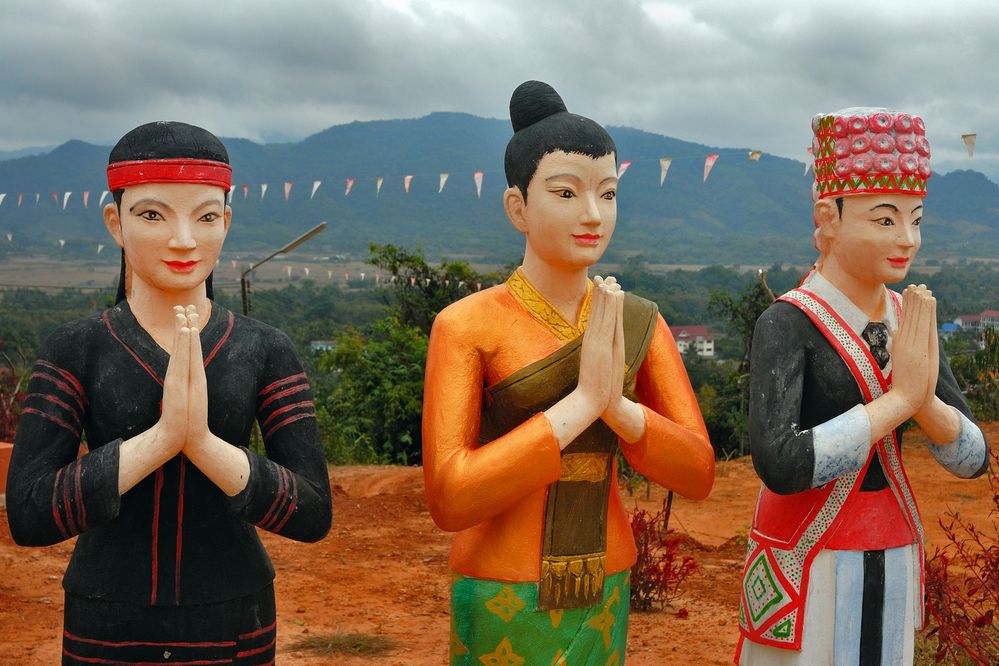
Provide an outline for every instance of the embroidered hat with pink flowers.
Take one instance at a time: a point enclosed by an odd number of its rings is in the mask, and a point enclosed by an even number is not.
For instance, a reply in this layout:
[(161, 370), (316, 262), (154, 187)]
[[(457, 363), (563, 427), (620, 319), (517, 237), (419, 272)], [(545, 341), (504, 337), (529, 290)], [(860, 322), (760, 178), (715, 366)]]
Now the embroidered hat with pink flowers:
[(864, 193), (889, 193), (925, 196), (927, 181), (931, 175), (929, 144), (925, 136), (925, 125), (920, 117), (879, 108), (850, 108), (828, 114), (817, 114), (812, 121), (815, 183), (813, 193), (814, 199)]

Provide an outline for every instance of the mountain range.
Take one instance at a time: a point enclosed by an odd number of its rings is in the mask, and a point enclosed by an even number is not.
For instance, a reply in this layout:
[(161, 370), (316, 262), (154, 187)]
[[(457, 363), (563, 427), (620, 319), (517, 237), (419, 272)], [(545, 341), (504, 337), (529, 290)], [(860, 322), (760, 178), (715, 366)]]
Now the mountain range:
[[(258, 144), (244, 139), (224, 139), (234, 168), (233, 225), (226, 247), (230, 251), (261, 252), (279, 247), (322, 220), (329, 229), (309, 243), (309, 253), (365, 256), (370, 241), (423, 248), (427, 255), (504, 263), (519, 260), (523, 242), (502, 214), (501, 197), (506, 185), (502, 167), (504, 149), (512, 131), (507, 121), (441, 111), (416, 119), (357, 122), (334, 126), (295, 143)], [(610, 127), (621, 160), (632, 163), (618, 186), (618, 225), (608, 260), (639, 254), (650, 263), (732, 263), (805, 262), (811, 260), (811, 178), (802, 162), (765, 154), (757, 161), (749, 161), (747, 148), (717, 148), (626, 127)], [(106, 186), (104, 175), (109, 147), (72, 140), (46, 153), (0, 160), (0, 192), (8, 195), (0, 207), (0, 253), (53, 252), (63, 238), (67, 255), (91, 256), (96, 243), (109, 243), (96, 203)], [(999, 255), (999, 186), (979, 172), (965, 170), (932, 176), (923, 227), (923, 258), (993, 258)], [(720, 155), (706, 182), (702, 175), (707, 154)], [(661, 157), (673, 158), (664, 185), (660, 187)], [(477, 197), (472, 174), (483, 170), (481, 198)], [(445, 189), (438, 194), (440, 173), (450, 174)], [(405, 175), (413, 175), (408, 195), (402, 186)], [(309, 196), (315, 180), (323, 181), (313, 198)], [(355, 180), (349, 196), (345, 196), (347, 178)], [(89, 207), (83, 207), (82, 192), (89, 191)], [(293, 183), (285, 202), (284, 182)], [(376, 196), (377, 177), (385, 180)], [(4, 243), (6, 233), (13, 234), (13, 243)], [(64, 210), (64, 192), (72, 192)]]

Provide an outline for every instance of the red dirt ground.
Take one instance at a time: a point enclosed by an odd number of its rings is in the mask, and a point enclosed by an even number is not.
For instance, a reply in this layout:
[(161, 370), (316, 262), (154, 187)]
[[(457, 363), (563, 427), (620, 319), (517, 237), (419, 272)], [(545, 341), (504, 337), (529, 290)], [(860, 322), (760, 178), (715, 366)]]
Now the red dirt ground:
[[(422, 493), (422, 472), (418, 467), (333, 467), (335, 523), (329, 537), (317, 544), (301, 544), (261, 533), (277, 570), (279, 664), (419, 665), (447, 663), (449, 577), (447, 564), (450, 536), (436, 528), (426, 510)], [(713, 492), (705, 502), (674, 500), (672, 525), (695, 541), (692, 552), (702, 572), (689, 579), (677, 604), (690, 612), (684, 620), (674, 612), (632, 613), (629, 624), (628, 664), (730, 664), (737, 638), (738, 589), (744, 549), (732, 538), (746, 533), (760, 484), (748, 458), (719, 464)], [(5, 514), (0, 519), (0, 664), (58, 664), (63, 596), (60, 581), (73, 547), (73, 541), (46, 548), (21, 548), (11, 542)], [(929, 554), (944, 540), (937, 518), (950, 510), (983, 525), (988, 521), (992, 495), (985, 477), (969, 481), (953, 478), (938, 466), (920, 442), (919, 433), (909, 433), (904, 458), (925, 521)], [(289, 649), (300, 637), (333, 633), (363, 632), (393, 638), (398, 645), (384, 657), (319, 657)], [(626, 507), (637, 503), (656, 511), (663, 495), (654, 489), (650, 499), (625, 499)], [(985, 428), (990, 441), (999, 443), (999, 423)]]

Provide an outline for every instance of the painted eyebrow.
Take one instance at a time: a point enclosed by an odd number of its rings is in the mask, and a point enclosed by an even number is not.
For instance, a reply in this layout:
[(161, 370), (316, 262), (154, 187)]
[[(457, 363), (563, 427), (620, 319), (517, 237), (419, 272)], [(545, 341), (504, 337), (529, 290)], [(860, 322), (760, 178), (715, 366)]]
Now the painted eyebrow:
[(223, 203), (216, 199), (209, 199), (204, 201), (194, 209), (196, 213), (198, 211), (204, 208), (213, 205), (218, 205), (224, 207)]
[(548, 177), (545, 182), (549, 182), (554, 180), (563, 179), (570, 179), (578, 182), (581, 180), (578, 176), (570, 173), (565, 173), (561, 174), (558, 174)]
[(173, 210), (171, 206), (165, 202), (156, 198), (148, 197), (139, 200), (129, 208), (129, 213), (134, 213), (135, 209), (143, 205), (156, 204), (161, 206), (169, 210)]
[(911, 213), (915, 213), (917, 211), (922, 209), (923, 207), (921, 203), (920, 205), (919, 205), (913, 209), (912, 209)]
[(893, 212), (899, 212), (899, 208), (892, 204), (888, 203), (882, 203), (871, 208), (869, 212), (873, 212), (877, 209), (881, 207), (886, 207), (890, 208)]

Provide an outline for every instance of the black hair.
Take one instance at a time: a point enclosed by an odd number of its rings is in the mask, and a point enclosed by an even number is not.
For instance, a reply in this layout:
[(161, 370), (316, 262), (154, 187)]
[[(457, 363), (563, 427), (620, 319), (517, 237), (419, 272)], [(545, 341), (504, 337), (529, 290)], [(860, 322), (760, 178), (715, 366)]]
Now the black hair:
[(837, 197), (835, 200), (838, 210), (840, 220), (842, 220), (842, 217), (844, 205), (844, 197)]
[(510, 102), (510, 115), (514, 133), (506, 147), (504, 163), (508, 186), (518, 186), (526, 202), (528, 186), (544, 156), (555, 151), (585, 155), (595, 159), (611, 154), (616, 155), (616, 146), (606, 130), (591, 119), (568, 112), (562, 98), (549, 84), (534, 80), (521, 83), (512, 94)]
[[(227, 149), (214, 134), (200, 127), (176, 121), (157, 121), (139, 126), (126, 133), (111, 150), (108, 161), (109, 165), (119, 162), (183, 158), (208, 160), (229, 164)], [(125, 300), (125, 256), (122, 250), (120, 273), (115, 303)], [(120, 214), (124, 188), (112, 191), (112, 196)], [(213, 277), (210, 273), (206, 281), (206, 294), (209, 299), (213, 299)]]

